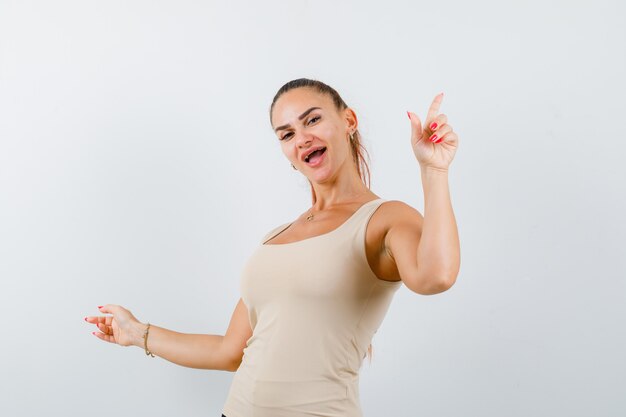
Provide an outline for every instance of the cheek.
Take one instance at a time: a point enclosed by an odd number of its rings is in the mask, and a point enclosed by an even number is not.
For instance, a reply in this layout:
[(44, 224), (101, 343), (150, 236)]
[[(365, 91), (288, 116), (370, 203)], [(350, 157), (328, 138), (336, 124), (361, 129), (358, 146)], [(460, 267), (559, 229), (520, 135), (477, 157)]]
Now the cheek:
[(333, 124), (328, 123), (328, 124), (319, 125), (318, 134), (325, 140), (330, 141), (331, 139), (337, 135), (337, 127)]
[(342, 139), (340, 129), (333, 125), (329, 126), (323, 128), (319, 133), (320, 139), (321, 139), (332, 147), (336, 152), (341, 148), (342, 144)]
[(288, 160), (293, 160), (297, 159), (297, 154), (296, 149), (292, 146), (283, 145), (281, 150), (285, 156)]

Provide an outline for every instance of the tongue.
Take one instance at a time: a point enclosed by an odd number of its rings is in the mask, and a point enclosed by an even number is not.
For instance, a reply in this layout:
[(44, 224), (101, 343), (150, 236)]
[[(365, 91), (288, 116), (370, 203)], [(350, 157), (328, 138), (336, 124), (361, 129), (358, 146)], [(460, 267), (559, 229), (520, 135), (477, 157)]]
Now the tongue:
[(318, 161), (321, 157), (321, 156), (324, 151), (325, 150), (320, 150), (313, 152), (309, 157), (309, 163), (314, 163)]

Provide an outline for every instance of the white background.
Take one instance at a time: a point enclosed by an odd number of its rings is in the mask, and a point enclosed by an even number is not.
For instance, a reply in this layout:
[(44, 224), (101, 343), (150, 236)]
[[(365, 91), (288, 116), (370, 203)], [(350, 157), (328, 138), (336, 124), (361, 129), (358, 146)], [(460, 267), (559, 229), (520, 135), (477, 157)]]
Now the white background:
[(373, 343), (374, 359), (362, 367), (361, 398), (365, 416), (427, 417), (487, 416), (622, 416), (626, 414), (626, 339), (624, 110), (626, 59), (625, 5), (620, 1), (500, 2), (228, 1), (0, 1), (0, 6), (0, 414), (8, 416), (220, 416), (233, 373), (184, 368), (133, 347), (125, 348), (98, 340), (82, 317), (99, 314), (95, 306), (112, 302), (129, 308), (140, 320), (182, 332), (223, 334), (239, 296), (239, 272), (265, 232), (298, 216), (310, 206), (309, 183), (287, 162), (270, 127), (268, 109), (275, 92), (287, 81), (302, 77), (317, 78), (336, 88), (359, 117), (361, 134), (371, 156), (372, 188), (381, 198), (402, 200), (424, 213), (419, 167), (410, 147), (408, 109), (423, 117), (435, 94), (444, 91), (442, 108), (461, 141), (450, 171), (450, 188), (462, 246), (460, 275), (450, 291), (425, 297), (400, 288)]

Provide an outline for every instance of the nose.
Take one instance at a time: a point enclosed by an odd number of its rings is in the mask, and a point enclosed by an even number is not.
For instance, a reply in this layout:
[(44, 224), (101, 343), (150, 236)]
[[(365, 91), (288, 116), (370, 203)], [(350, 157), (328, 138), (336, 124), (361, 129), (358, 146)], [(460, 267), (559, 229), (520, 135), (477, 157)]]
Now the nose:
[(305, 132), (301, 132), (293, 134), (296, 136), (296, 143), (299, 149), (300, 148), (307, 148), (312, 141), (310, 135)]

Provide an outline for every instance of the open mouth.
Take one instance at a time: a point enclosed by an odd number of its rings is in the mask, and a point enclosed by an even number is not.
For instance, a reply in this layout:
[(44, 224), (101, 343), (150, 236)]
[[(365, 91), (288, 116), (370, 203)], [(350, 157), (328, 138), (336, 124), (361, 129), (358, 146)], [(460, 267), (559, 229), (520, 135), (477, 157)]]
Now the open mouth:
[(313, 152), (303, 159), (308, 164), (312, 165), (316, 165), (321, 161), (322, 157), (326, 150), (326, 147), (320, 149)]

